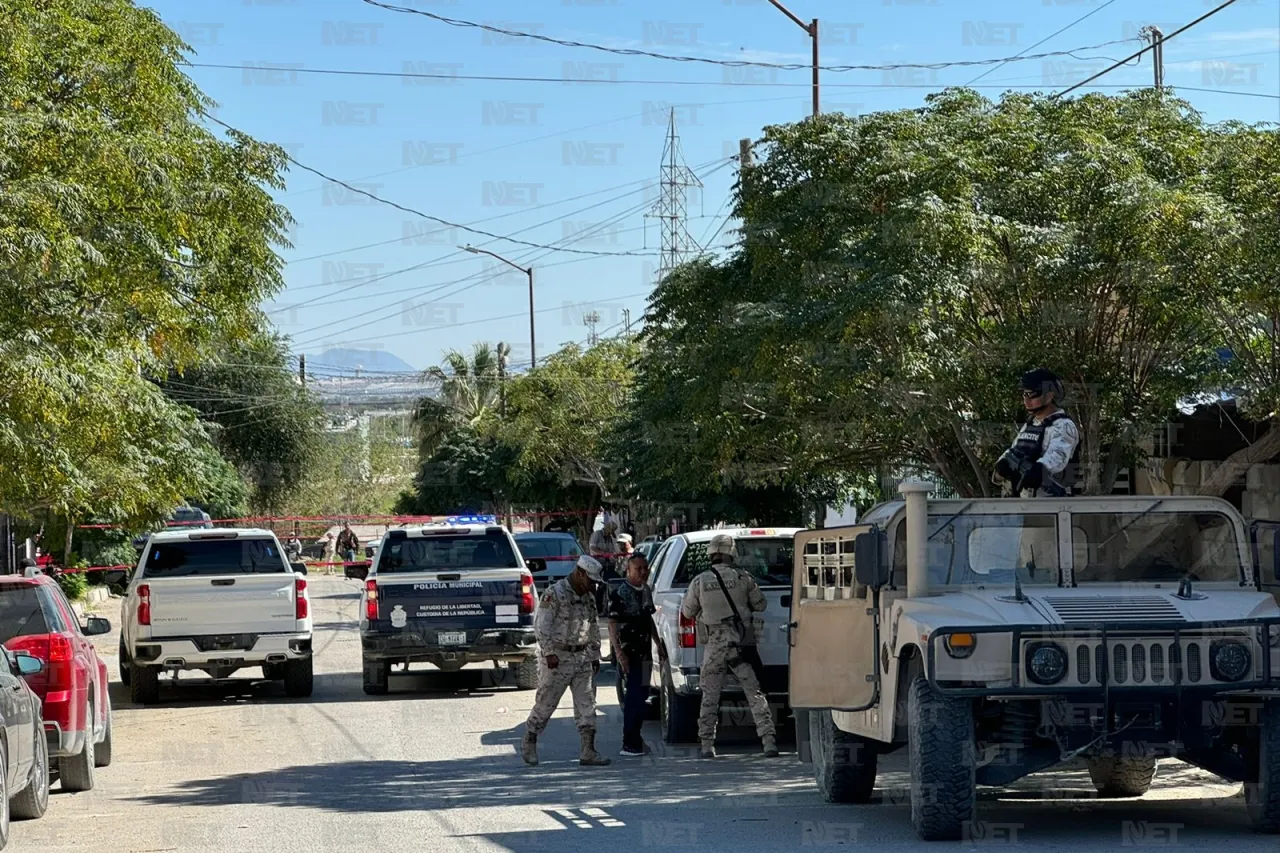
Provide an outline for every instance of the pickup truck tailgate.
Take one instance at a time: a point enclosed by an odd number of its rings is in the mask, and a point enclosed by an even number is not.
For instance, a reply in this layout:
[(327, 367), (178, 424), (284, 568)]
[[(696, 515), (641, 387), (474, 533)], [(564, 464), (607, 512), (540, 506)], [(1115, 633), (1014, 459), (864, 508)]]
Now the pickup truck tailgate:
[(517, 569), (495, 569), (479, 571), (434, 573), (430, 572), (375, 576), (378, 593), (378, 619), (369, 626), (374, 631), (399, 631), (412, 624), (415, 629), (474, 632), (485, 628), (529, 626), (533, 615), (518, 613), (521, 597), (521, 577), (527, 573)]
[(160, 578), (149, 580), (153, 634), (156, 638), (170, 636), (194, 636), (225, 633), (228, 625), (236, 626), (237, 633), (264, 633), (293, 631), (296, 623), (295, 577), (291, 572)]
[(766, 666), (786, 666), (789, 662), (789, 650), (788, 635), (785, 629), (790, 620), (790, 605), (792, 592), (790, 588), (765, 587), (761, 590), (769, 604), (762, 614), (756, 614), (757, 618), (764, 617), (764, 630), (758, 640), (758, 649), (762, 663)]

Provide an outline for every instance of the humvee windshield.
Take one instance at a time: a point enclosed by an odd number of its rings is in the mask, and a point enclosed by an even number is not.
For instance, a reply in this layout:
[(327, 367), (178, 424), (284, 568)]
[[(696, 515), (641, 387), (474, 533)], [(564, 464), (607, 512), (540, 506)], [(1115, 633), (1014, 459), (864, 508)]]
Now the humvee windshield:
[(1185, 577), (1201, 582), (1236, 581), (1242, 577), (1236, 530), (1227, 515), (1212, 512), (1120, 513), (1072, 514), (1074, 577), (1077, 583), (1098, 582), (1146, 582), (1177, 581)]
[[(1242, 574), (1235, 528), (1225, 514), (1210, 512), (1072, 513), (1073, 566), (1075, 583), (1175, 582), (1187, 577), (1197, 582), (1238, 581)], [(1059, 570), (1062, 564), (1058, 537), (1059, 517), (1055, 514), (1008, 514), (930, 515), (928, 537), (929, 585), (942, 586), (1012, 584), (1015, 577), (1024, 584), (1064, 584)], [(893, 584), (899, 588), (906, 588), (906, 524), (898, 524), (895, 537)]]

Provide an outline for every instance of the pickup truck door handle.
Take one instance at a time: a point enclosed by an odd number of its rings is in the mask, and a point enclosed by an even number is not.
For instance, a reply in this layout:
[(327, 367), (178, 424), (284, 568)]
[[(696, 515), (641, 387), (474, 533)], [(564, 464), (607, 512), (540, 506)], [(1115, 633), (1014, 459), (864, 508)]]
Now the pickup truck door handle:
[(235, 579), (215, 579), (211, 581), (211, 585), (222, 586), (229, 586), (235, 584)]
[(437, 576), (437, 581), (456, 581), (461, 579), (461, 574), (443, 574)]

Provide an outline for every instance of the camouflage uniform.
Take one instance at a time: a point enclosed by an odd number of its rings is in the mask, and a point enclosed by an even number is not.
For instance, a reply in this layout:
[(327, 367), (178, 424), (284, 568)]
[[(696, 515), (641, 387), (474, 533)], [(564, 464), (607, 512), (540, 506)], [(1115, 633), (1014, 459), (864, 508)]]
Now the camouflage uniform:
[[(739, 653), (740, 646), (755, 646), (756, 637), (741, 637), (735, 624), (734, 615), (714, 574), (709, 570), (700, 574), (690, 583), (681, 607), (682, 616), (700, 621), (705, 639), (705, 649), (700, 673), (701, 709), (699, 720), (699, 736), (704, 757), (713, 757), (723, 680), (727, 671), (731, 669), (744, 691), (759, 735), (768, 754), (776, 754), (775, 728), (771, 712), (754, 669)], [(750, 632), (752, 614), (763, 611), (768, 604), (752, 576), (728, 563), (715, 565)]]
[[(539, 680), (534, 704), (527, 721), (523, 752), (526, 763), (536, 764), (536, 738), (546, 727), (567, 688), (572, 692), (575, 720), (582, 739), (581, 764), (610, 763), (595, 753), (596, 709), (593, 687), (594, 668), (600, 662), (601, 646), (596, 597), (592, 592), (578, 596), (567, 577), (550, 586), (541, 598), (535, 620), (535, 632), (539, 647)], [(558, 664), (554, 669), (547, 666), (547, 655), (557, 656)], [(599, 572), (599, 563), (585, 556), (578, 561), (592, 560), (595, 575)]]

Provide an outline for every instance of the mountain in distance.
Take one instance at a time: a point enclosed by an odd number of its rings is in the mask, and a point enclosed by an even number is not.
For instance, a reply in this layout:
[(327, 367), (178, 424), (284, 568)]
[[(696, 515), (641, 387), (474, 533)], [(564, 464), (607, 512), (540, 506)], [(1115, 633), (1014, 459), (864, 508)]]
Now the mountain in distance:
[(384, 375), (390, 373), (400, 373), (405, 374), (418, 373), (417, 369), (390, 352), (378, 350), (365, 350), (342, 348), (333, 348), (318, 354), (306, 354), (307, 373), (314, 376), (354, 376), (357, 368), (365, 375)]

